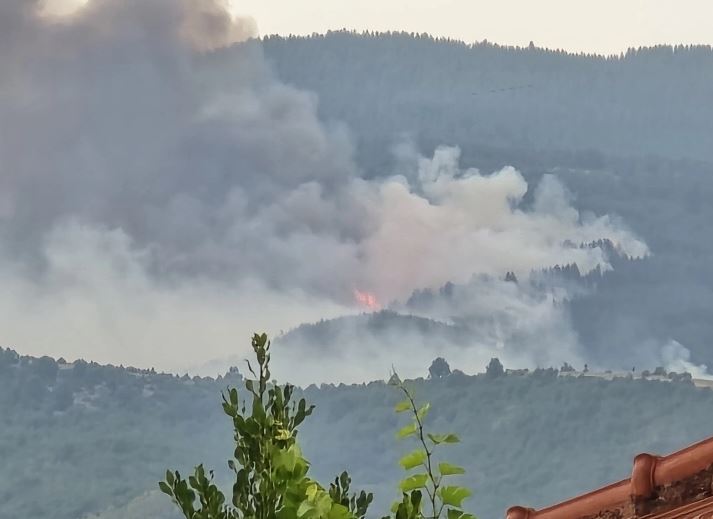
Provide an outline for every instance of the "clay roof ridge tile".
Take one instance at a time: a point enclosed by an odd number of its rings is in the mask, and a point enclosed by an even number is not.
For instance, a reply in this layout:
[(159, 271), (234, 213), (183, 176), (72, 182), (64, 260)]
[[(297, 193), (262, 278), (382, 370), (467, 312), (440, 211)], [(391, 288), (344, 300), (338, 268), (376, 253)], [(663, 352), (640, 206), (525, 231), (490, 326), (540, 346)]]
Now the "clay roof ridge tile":
[(652, 495), (656, 487), (685, 479), (713, 465), (713, 436), (664, 457), (643, 453), (634, 458), (631, 477), (555, 505), (539, 510), (519, 506), (511, 507), (507, 512), (506, 519), (577, 519), (584, 516), (596, 514), (608, 508), (613, 508), (630, 499), (646, 498)]

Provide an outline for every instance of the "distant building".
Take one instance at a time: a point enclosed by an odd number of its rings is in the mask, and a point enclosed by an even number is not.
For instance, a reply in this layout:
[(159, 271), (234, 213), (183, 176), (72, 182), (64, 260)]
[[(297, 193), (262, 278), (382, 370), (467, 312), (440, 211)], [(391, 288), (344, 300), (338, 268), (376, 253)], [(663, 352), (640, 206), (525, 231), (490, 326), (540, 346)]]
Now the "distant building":
[(634, 459), (632, 474), (630, 478), (539, 511), (519, 506), (509, 508), (506, 519), (713, 519), (713, 437), (673, 454), (662, 457), (642, 453)]

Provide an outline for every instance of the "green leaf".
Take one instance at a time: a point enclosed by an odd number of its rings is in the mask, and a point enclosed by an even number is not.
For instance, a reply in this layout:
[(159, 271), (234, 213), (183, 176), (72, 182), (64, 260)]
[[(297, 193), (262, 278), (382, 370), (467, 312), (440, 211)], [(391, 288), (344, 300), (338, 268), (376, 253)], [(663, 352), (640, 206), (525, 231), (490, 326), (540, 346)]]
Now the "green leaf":
[(316, 483), (311, 483), (307, 488), (305, 492), (306, 497), (307, 496), (308, 500), (312, 501), (316, 498), (319, 489)]
[(348, 508), (342, 505), (335, 503), (331, 507), (327, 516), (330, 519), (349, 519), (351, 516), (350, 512)]
[(417, 414), (419, 420), (423, 421), (428, 413), (430, 409), (430, 403), (425, 403), (422, 407), (418, 409)]
[[(275, 515), (276, 519), (297, 519), (297, 510), (293, 507), (283, 506)], [(230, 518), (230, 516), (227, 517)]]
[(443, 443), (459, 443), (460, 441), (459, 437), (454, 434), (433, 434), (429, 433), (427, 436), (433, 443), (437, 445)]
[(465, 474), (465, 469), (461, 467), (445, 462), (441, 462), (443, 463), (439, 463), (439, 468), (440, 474), (444, 476), (450, 475)]
[(279, 428), (275, 437), (276, 440), (284, 440), (282, 441), (288, 440), (292, 437), (291, 432), (288, 430), (283, 428)]
[(417, 432), (417, 424), (415, 423), (411, 423), (398, 431), (396, 436), (398, 440), (399, 439), (405, 438), (414, 434)]
[(252, 411), (252, 415), (255, 419), (260, 421), (264, 420), (266, 416), (264, 407), (262, 403), (259, 398), (254, 398), (253, 401)]
[(325, 492), (321, 492), (320, 495), (316, 501), (316, 510), (319, 517), (326, 517), (334, 505), (329, 495)]
[(417, 449), (407, 454), (400, 459), (399, 463), (405, 470), (409, 470), (423, 464), (427, 457), (427, 453), (422, 449)]
[(396, 405), (395, 408), (395, 413), (399, 413), (407, 411), (411, 409), (411, 402), (408, 400), (404, 400)]
[(301, 502), (296, 512), (298, 517), (302, 517), (309, 513), (310, 512), (315, 509), (315, 505), (310, 501), (306, 500)]
[(448, 509), (447, 512), (447, 519), (461, 519), (465, 514), (463, 511), (456, 509)]
[(173, 496), (173, 492), (169, 486), (166, 482), (161, 481), (159, 484), (160, 490), (164, 493), (170, 496)]
[(456, 486), (445, 486), (438, 489), (438, 494), (444, 504), (450, 506), (461, 507), (463, 500), (471, 496), (472, 494), (470, 490), (464, 487)]
[(425, 487), (428, 480), (428, 474), (416, 474), (407, 478), (406, 478), (400, 482), (399, 486), (402, 492), (407, 492)]

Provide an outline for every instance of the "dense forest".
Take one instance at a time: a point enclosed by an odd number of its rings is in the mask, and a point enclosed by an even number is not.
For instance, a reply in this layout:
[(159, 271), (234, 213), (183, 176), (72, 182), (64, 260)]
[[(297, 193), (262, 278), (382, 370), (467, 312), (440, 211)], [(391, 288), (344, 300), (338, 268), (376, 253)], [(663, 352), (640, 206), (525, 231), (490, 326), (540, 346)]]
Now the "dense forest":
[(394, 148), (406, 138), (427, 155), (440, 144), (460, 146), (462, 163), (488, 173), (509, 164), (519, 169), (532, 187), (545, 174), (554, 174), (568, 187), (584, 218), (589, 211), (619, 218), (647, 242), (652, 254), (641, 261), (621, 263), (597, 283), (597, 290), (570, 302), (573, 326), (591, 361), (616, 368), (646, 361), (671, 339), (691, 350), (693, 362), (713, 365), (713, 324), (708, 316), (713, 305), (713, 249), (710, 226), (713, 215), (713, 154), (709, 136), (713, 134), (713, 50), (706, 46), (664, 46), (634, 49), (617, 56), (578, 55), (538, 48), (509, 48), (486, 42), (471, 44), (404, 33), (360, 34), (343, 31), (308, 37), (267, 37), (260, 42), (280, 79), (316, 93), (322, 118), (346, 123), (354, 137), (359, 164), (369, 176), (393, 174), (397, 165)]
[(489, 148), (578, 152), (593, 165), (599, 153), (627, 156), (653, 155), (674, 158), (713, 159), (713, 153), (705, 137), (713, 119), (711, 99), (713, 79), (713, 50), (708, 46), (663, 46), (635, 49), (617, 56), (578, 55), (534, 47), (524, 48), (504, 47), (486, 42), (472, 44), (407, 33), (381, 33), (363, 34), (341, 31), (306, 38), (270, 36), (261, 41), (267, 55), (274, 63), (281, 78), (317, 94), (324, 118), (346, 122), (368, 152), (382, 152), (383, 143), (407, 134), (426, 147), (444, 143), (485, 151)]
[[(97, 364), (21, 356), (10, 350), (0, 351), (0, 451), (3, 460), (0, 493), (8, 517), (24, 515), (62, 519), (174, 518), (171, 502), (155, 492), (157, 482), (169, 466), (187, 470), (200, 461), (226, 476), (225, 458), (231, 447), (230, 423), (222, 413), (219, 392), (229, 386), (240, 386), (242, 378), (236, 369), (219, 378), (192, 378)], [(452, 365), (453, 372), (428, 379), (428, 366), (423, 366), (424, 377), (412, 381), (418, 399), (433, 403), (428, 425), (435, 430), (457, 431), (463, 440), (453, 453), (468, 470), (468, 485), (477, 491), (469, 507), (483, 519), (497, 519), (508, 505), (522, 503), (538, 507), (628, 475), (632, 457), (640, 451), (666, 453), (709, 435), (713, 424), (713, 391), (694, 387), (688, 380), (668, 381), (619, 378), (610, 381), (596, 378), (559, 376), (556, 369), (507, 374), (493, 368), (477, 374), (465, 374)], [(365, 384), (309, 386), (299, 392), (318, 407), (300, 431), (301, 442), (317, 479), (326, 483), (348, 467), (356, 485), (376, 493), (373, 511), (383, 510), (396, 495), (396, 482), (401, 475), (397, 461), (405, 446), (397, 444), (394, 435), (400, 424), (392, 409), (400, 396), (382, 380)]]

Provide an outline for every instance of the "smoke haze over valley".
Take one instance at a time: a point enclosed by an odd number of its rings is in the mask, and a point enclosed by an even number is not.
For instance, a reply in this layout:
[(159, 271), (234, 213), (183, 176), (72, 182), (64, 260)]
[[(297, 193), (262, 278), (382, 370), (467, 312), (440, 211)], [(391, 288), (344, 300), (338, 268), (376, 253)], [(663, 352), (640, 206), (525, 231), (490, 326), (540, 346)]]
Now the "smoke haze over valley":
[[(387, 168), (367, 169), (356, 159), (351, 127), (318, 115), (319, 97), (281, 81), (258, 43), (250, 20), (233, 19), (213, 1), (181, 2), (163, 0), (91, 2), (74, 14), (60, 19), (43, 16), (34, 2), (14, 0), (2, 6), (2, 113), (0, 226), (1, 264), (0, 326), (5, 343), (32, 353), (180, 370), (197, 365), (202, 359), (235, 356), (235, 339), (259, 328), (277, 333), (307, 322), (360, 312), (355, 291), (367, 293), (380, 305), (403, 304), (415, 289), (437, 289), (449, 282), (463, 284), (480, 275), (491, 279), (459, 305), (459, 317), (476, 319), (482, 332), (454, 350), (446, 341), (443, 346), (468, 369), (477, 370), (494, 352), (519, 365), (556, 364), (568, 359), (588, 361), (567, 316), (545, 292), (492, 288), (495, 279), (513, 271), (519, 278), (556, 265), (577, 264), (581, 273), (612, 268), (603, 248), (581, 246), (604, 238), (624, 257), (641, 258), (649, 254), (644, 240), (615, 214), (580, 212), (572, 195), (554, 174), (529, 182), (512, 166), (483, 172), (463, 164), (459, 148), (445, 143), (427, 152), (399, 134), (384, 137), (382, 145), (394, 158)], [(332, 381), (378, 379), (391, 358), (368, 353), (345, 331), (336, 343), (313, 354), (334, 359), (343, 369), (329, 370)], [(402, 347), (422, 350), (406, 372), (421, 368), (432, 352), (418, 337), (400, 342), (395, 335), (372, 347), (399, 354)], [(323, 381), (321, 374), (302, 375), (294, 363), (278, 375), (304, 383)], [(538, 337), (539, 341), (509, 345), (513, 336)], [(507, 313), (507, 319), (488, 322), (486, 315)]]

